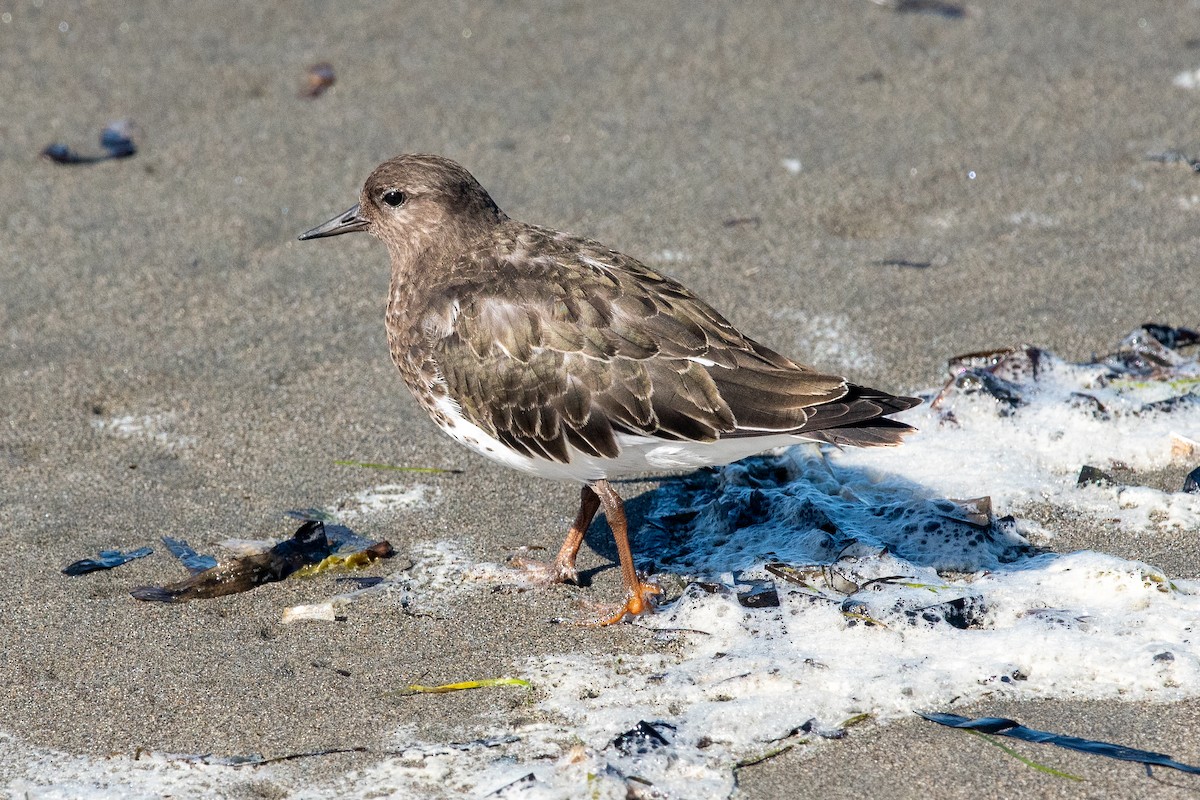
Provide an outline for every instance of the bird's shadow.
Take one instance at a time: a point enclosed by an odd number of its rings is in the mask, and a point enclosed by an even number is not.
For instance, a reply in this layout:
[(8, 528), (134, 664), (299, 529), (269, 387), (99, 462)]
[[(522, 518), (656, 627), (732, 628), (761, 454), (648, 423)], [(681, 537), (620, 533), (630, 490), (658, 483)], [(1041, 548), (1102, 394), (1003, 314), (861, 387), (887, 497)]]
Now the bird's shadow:
[[(995, 517), (986, 497), (965, 500), (944, 498), (923, 485), (896, 475), (881, 475), (865, 468), (836, 464), (814, 446), (799, 446), (779, 454), (752, 457), (720, 469), (708, 469), (668, 478), (657, 487), (625, 501), (625, 511), (638, 570), (708, 577), (745, 570), (765, 562), (801, 564), (833, 564), (846, 555), (892, 554), (918, 567), (957, 572), (1019, 568), (1037, 556), (1039, 565), (1055, 555), (1029, 542), (1027, 526), (1011, 516)], [(617, 553), (609, 523), (599, 514), (584, 537), (588, 546), (611, 563), (581, 572), (580, 583), (585, 584), (607, 569), (616, 568)]]

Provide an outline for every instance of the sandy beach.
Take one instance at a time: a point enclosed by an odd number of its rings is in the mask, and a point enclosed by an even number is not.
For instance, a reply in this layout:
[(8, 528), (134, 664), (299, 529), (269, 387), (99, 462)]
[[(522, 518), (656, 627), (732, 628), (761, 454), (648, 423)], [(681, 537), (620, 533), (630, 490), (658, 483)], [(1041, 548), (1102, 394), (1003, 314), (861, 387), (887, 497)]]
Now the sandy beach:
[[(244, 594), (171, 606), (132, 600), (129, 589), (184, 576), (158, 539), (179, 536), (209, 554), (225, 539), (285, 539), (297, 528), (287, 509), (340, 508), (356, 534), (392, 542), (397, 555), (355, 575), (387, 576), (431, 562), (453, 576), (531, 545), (556, 549), (577, 505), (578, 488), (529, 478), (484, 461), (441, 434), (409, 396), (389, 359), (383, 324), (388, 255), (366, 235), (299, 243), (296, 235), (351, 206), (374, 165), (401, 152), (437, 152), (464, 163), (512, 217), (594, 237), (682, 280), (750, 334), (796, 359), (899, 393), (939, 386), (951, 355), (1029, 342), (1084, 361), (1145, 322), (1200, 327), (1200, 174), (1151, 154), (1200, 158), (1200, 91), (1176, 77), (1200, 68), (1200, 10), (1192, 3), (807, 3), (695, 4), (74, 3), (41, 0), (4, 5), (0, 19), (4, 112), (0, 121), (0, 580), (6, 598), (0, 636), (0, 793), (47, 797), (120, 796), (120, 777), (151, 769), (146, 797), (460, 796), (467, 779), (396, 748), (470, 743), (525, 726), (555, 726), (538, 686), (394, 698), (383, 693), (410, 685), (527, 674), (538, 658), (676, 657), (685, 644), (634, 624), (599, 629), (552, 623), (586, 601), (615, 601), (621, 586), (608, 527), (593, 524), (580, 559), (590, 586), (506, 591), (503, 579), (450, 584), (443, 573), (415, 577), (407, 591), (349, 605), (341, 621), (282, 623), (283, 610), (350, 590), (337, 573), (274, 583)], [(1035, 771), (983, 741), (914, 718), (868, 722), (737, 771), (733, 797), (1195, 797), (1200, 777), (1026, 744), (1021, 754), (1087, 779), (1081, 784)], [(1154, 750), (1200, 765), (1200, 685), (1183, 685), (1164, 703), (1144, 694), (1050, 698), (1016, 688), (953, 713), (1012, 717), (1033, 727)], [(1175, 527), (1122, 531), (1080, 514), (1049, 518), (1055, 552), (1086, 549), (1149, 563), (1174, 579), (1200, 579), (1200, 530)], [(38, 158), (51, 142), (98, 154), (100, 129), (119, 118), (135, 123), (136, 156), (80, 166)], [(258, 769), (143, 760), (140, 753), (280, 756), (342, 748), (366, 751), (294, 759)], [(155, 554), (109, 571), (68, 579), (61, 567), (105, 549), (149, 546)], [(337, 81), (318, 98), (299, 97), (307, 67), (330, 62)], [(657, 482), (624, 485), (634, 522), (650, 513)], [(400, 473), (334, 464), (339, 460), (460, 470), (447, 473)], [(562, 753), (599, 746), (562, 728)]]

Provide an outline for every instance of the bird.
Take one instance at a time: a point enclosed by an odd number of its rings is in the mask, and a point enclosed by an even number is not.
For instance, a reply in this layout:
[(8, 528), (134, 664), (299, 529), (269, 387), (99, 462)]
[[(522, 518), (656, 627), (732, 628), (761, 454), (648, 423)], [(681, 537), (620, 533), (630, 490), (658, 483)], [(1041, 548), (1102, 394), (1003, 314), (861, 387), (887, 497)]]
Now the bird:
[(554, 561), (524, 564), (548, 582), (577, 583), (576, 557), (591, 522), (601, 507), (614, 537), (626, 599), (597, 623), (612, 624), (653, 609), (661, 587), (637, 574), (622, 500), (611, 481), (627, 475), (724, 465), (769, 449), (805, 441), (845, 446), (891, 446), (914, 428), (890, 417), (921, 401), (862, 386), (793, 361), (745, 335), (704, 300), (672, 278), (599, 242), (509, 218), (465, 167), (440, 155), (404, 154), (384, 162), (369, 174), (353, 207), (298, 236), (301, 241), (365, 231), (385, 244), (392, 265), (385, 320), (391, 358), (416, 400), (448, 436), (492, 460), (532, 475), (581, 484), (579, 510)]

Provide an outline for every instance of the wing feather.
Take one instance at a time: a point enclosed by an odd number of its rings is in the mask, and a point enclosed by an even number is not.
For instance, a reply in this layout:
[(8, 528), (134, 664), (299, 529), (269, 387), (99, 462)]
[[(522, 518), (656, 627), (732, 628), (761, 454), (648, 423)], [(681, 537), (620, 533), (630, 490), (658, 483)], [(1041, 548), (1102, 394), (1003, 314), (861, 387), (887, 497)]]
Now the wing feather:
[(471, 421), (521, 453), (566, 462), (572, 448), (594, 456), (613, 457), (619, 453), (618, 432), (706, 442), (722, 438), (788, 433), (839, 443), (893, 443), (908, 426), (881, 417), (910, 407), (915, 401), (864, 388), (797, 364), (739, 333), (726, 319), (681, 285), (626, 257), (588, 241), (521, 226), (511, 238), (498, 237), (488, 254), (464, 258), (432, 295), (421, 328), (428, 359), (435, 363), (445, 387)]

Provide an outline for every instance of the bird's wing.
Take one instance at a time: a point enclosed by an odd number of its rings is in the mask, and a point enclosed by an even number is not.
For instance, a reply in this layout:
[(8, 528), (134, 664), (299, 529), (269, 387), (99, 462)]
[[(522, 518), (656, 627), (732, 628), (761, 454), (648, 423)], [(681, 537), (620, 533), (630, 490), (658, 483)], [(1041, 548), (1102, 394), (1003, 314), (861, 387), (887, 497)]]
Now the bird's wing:
[(488, 282), (481, 288), (479, 278), (447, 282), (438, 294), (443, 304), (430, 308), (424, 343), (447, 389), (467, 418), (521, 453), (567, 462), (570, 445), (590, 455), (614, 457), (619, 451), (616, 433), (646, 434), (673, 440), (712, 441), (723, 437), (762, 435), (850, 425), (893, 411), (879, 401), (889, 395), (849, 386), (843, 379), (802, 367), (745, 337), (712, 308), (676, 282), (614, 252), (576, 240), (560, 252), (533, 258), (502, 255), (487, 262)]

